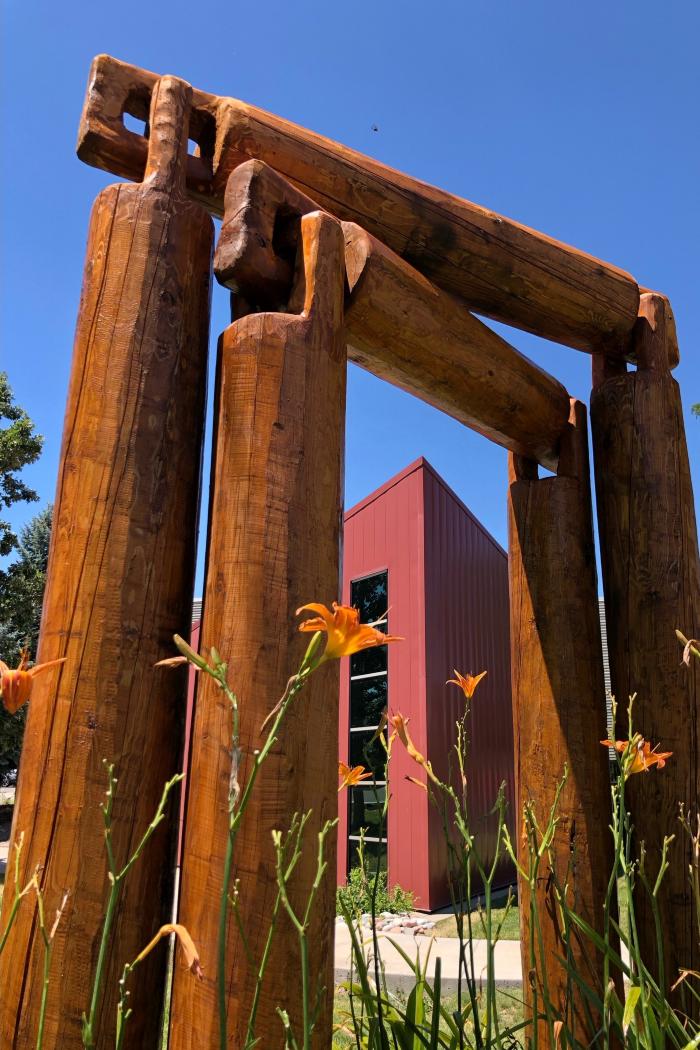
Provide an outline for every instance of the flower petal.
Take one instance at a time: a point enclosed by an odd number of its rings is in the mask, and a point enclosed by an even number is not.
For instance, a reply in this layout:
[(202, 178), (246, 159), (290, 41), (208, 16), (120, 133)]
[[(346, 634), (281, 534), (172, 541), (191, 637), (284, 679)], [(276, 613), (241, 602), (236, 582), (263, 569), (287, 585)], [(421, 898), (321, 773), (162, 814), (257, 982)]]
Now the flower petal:
[(56, 659), (40, 664), (34, 666), (28, 669), (28, 674), (35, 677), (50, 668), (65, 662), (67, 658), (65, 657)]

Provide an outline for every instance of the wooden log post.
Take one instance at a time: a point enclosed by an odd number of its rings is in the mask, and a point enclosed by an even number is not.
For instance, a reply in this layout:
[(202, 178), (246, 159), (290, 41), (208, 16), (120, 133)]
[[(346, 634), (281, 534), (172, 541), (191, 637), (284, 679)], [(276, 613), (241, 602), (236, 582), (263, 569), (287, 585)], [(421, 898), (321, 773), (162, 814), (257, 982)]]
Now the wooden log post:
[[(220, 338), (210, 530), (202, 630), (203, 652), (214, 645), (228, 662), (230, 682), (239, 699), (243, 780), (249, 775), (254, 750), (262, 745), (261, 724), (280, 696), (289, 675), (297, 669), (307, 643), (298, 633), (295, 609), (308, 600), (329, 601), (340, 593), (339, 561), (341, 532), (346, 362), (342, 312), (344, 290), (342, 229), (334, 219), (316, 212), (301, 219), (300, 265), (287, 313), (248, 314), (231, 325)], [(317, 672), (288, 715), (275, 748), (261, 772), (235, 844), (234, 871), (247, 949), (229, 912), (226, 954), (228, 1045), (243, 1047), (254, 987), (277, 892), (271, 831), (288, 829), (293, 814), (313, 809), (292, 891), (297, 906), (306, 897), (316, 868), (317, 832), (325, 820), (337, 816), (338, 667), (328, 663)], [(227, 701), (206, 677), (200, 677), (196, 704), (183, 862), (180, 918), (197, 937), (205, 967), (204, 981), (196, 987), (186, 974), (175, 972), (170, 1050), (213, 1050), (220, 1047), (217, 1004), (217, 931), (228, 823), (231, 715)], [(280, 917), (258, 1011), (256, 1033), (262, 1047), (283, 1046), (284, 1034), (276, 1007), (284, 1007), (299, 1033), (301, 992), (297, 935), (285, 916)], [(309, 927), (312, 997), (319, 984), (325, 987), (313, 1045), (330, 1046), (333, 991), (332, 951), (335, 902), (335, 836), (328, 844), (328, 868)]]
[[(142, 185), (112, 185), (99, 194), (92, 212), (63, 439), (38, 659), (67, 658), (57, 673), (38, 678), (31, 700), (13, 824), (13, 845), (24, 835), (20, 872), (22, 886), (38, 864), (49, 916), (66, 890), (71, 894), (54, 943), (43, 1050), (81, 1048), (81, 1014), (88, 1009), (102, 922), (109, 890), (100, 806), (107, 786), (103, 758), (116, 763), (113, 845), (117, 863), (124, 863), (151, 821), (166, 781), (180, 768), (186, 679), (153, 670), (153, 663), (171, 650), (173, 632), (188, 632), (191, 616), (205, 395), (213, 224), (207, 213), (185, 196), (183, 172), (187, 152), (190, 87), (173, 78), (162, 78), (153, 91), (148, 161)], [(98, 1048), (113, 1047), (118, 980), (125, 962), (134, 958), (170, 913), (172, 878), (170, 827), (176, 826), (177, 801), (126, 882), (106, 958), (104, 994), (98, 1018)], [(0, 963), (0, 1045), (18, 1050), (35, 1046), (42, 981), (43, 950), (32, 897), (25, 898)], [(148, 957), (131, 989), (130, 1046), (157, 1047), (165, 960), (162, 952)], [(4, 892), (3, 926), (13, 898), (13, 864)]]
[[(528, 850), (522, 834), (522, 806), (533, 800), (538, 821), (545, 827), (565, 765), (569, 775), (560, 800), (554, 851), (556, 874), (562, 885), (568, 880), (572, 905), (595, 929), (602, 933), (606, 889), (612, 862), (612, 845), (608, 828), (610, 798), (606, 751), (599, 744), (607, 726), (592, 524), (585, 407), (572, 400), (571, 425), (563, 439), (557, 476), (538, 478), (535, 464), (510, 455), (509, 528), (512, 674), (519, 860), (528, 869)], [(566, 970), (558, 958), (567, 954), (557, 914), (548, 861), (543, 860), (537, 885), (537, 902), (542, 929), (543, 959), (538, 949), (535, 975), (530, 953), (529, 891), (526, 882), (519, 880), (523, 971), (526, 1001), (532, 1009), (536, 987), (541, 1010), (544, 977), (553, 1007), (574, 1022), (578, 1036), (590, 1030), (583, 1001), (576, 989), (567, 988)], [(583, 948), (573, 933), (568, 948), (582, 978), (597, 986), (600, 978), (600, 959), (588, 944)], [(540, 1027), (541, 1045), (549, 1045), (550, 1033), (543, 1022)]]
[[(492, 211), (399, 172), (357, 152), (239, 100), (196, 91), (194, 103), (201, 125), (208, 128), (200, 156), (189, 158), (188, 183), (191, 195), (222, 215), (228, 177), (238, 165), (252, 158), (264, 160), (339, 219), (358, 223), (439, 286), (460, 298), (474, 311), (591, 353), (604, 344), (611, 354), (621, 355), (638, 313), (639, 286), (628, 273)], [(156, 75), (101, 54), (93, 62), (77, 147), (82, 160), (130, 178), (141, 178), (147, 143), (124, 128), (122, 114), (151, 91)]]
[[(634, 726), (647, 739), (674, 753), (663, 771), (630, 779), (628, 796), (638, 843), (645, 842), (649, 878), (655, 880), (664, 835), (676, 834), (669, 855), (670, 866), (660, 890), (666, 987), (677, 978), (679, 968), (700, 970), (700, 948), (695, 935), (688, 870), (691, 848), (677, 821), (679, 802), (697, 811), (700, 802), (700, 674), (694, 661), (689, 668), (682, 666), (676, 627), (689, 637), (700, 636), (700, 570), (692, 488), (679, 387), (669, 372), (669, 339), (673, 340), (673, 324), (666, 300), (654, 292), (642, 295), (639, 321), (634, 333), (634, 351), (639, 367), (629, 372), (602, 356), (594, 359), (594, 385), (591, 408), (598, 516), (612, 686), (621, 708), (617, 736), (627, 738), (625, 709), (629, 695), (635, 693)], [(636, 899), (641, 944), (647, 966), (658, 975), (654, 923), (647, 895), (641, 890)]]

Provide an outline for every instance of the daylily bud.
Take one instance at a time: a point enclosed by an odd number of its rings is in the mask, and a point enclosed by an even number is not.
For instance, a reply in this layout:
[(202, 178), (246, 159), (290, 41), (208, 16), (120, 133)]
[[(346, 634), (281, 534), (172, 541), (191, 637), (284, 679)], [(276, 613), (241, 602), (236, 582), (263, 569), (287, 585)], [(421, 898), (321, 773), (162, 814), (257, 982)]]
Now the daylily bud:
[(200, 670), (206, 670), (209, 666), (204, 658), (199, 654), (183, 639), (178, 634), (173, 635), (175, 645), (181, 654), (191, 663)]
[(176, 657), (166, 658), (155, 663), (154, 667), (172, 668), (188, 664), (189, 662), (186, 656), (178, 656)]

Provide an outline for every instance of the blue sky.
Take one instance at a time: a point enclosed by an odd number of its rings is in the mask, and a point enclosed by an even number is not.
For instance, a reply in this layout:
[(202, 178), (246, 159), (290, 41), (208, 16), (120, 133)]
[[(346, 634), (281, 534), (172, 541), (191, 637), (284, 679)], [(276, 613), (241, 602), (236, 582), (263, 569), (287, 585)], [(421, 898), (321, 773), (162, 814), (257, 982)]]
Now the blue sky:
[[(92, 201), (103, 186), (116, 180), (76, 160), (74, 144), (90, 61), (100, 51), (161, 73), (177, 74), (200, 88), (244, 99), (624, 267), (643, 284), (669, 294), (676, 314), (682, 362), (675, 374), (681, 385), (697, 493), (700, 458), (700, 421), (690, 417), (689, 404), (700, 399), (697, 249), (700, 242), (700, 150), (698, 134), (700, 8), (694, 0), (671, 0), (661, 9), (647, 0), (589, 0), (585, 5), (544, 0), (462, 0), (458, 2), (288, 2), (246, 3), (93, 3), (4, 0), (2, 113), (4, 140), (0, 367), (8, 371), (16, 395), (47, 439), (42, 459), (25, 474), (45, 503), (53, 497), (88, 218)], [(506, 539), (504, 451), (419, 402), (351, 366), (348, 387), (346, 503), (355, 502), (419, 455), (425, 455), (502, 544)], [(590, 358), (509, 329), (509, 341), (559, 378), (573, 394), (589, 401)], [(211, 345), (228, 321), (227, 294), (215, 287)], [(16, 507), (10, 515), (18, 528), (40, 504)]]

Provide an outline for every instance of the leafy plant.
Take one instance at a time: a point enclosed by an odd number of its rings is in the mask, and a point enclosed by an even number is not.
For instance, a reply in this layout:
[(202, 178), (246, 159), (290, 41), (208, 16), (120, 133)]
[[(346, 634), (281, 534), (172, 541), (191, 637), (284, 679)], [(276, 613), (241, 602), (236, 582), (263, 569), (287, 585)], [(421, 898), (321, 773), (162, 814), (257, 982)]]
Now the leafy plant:
[[(21, 531), (15, 560), (5, 569), (0, 570), (0, 660), (14, 667), (23, 646), (33, 653), (37, 650), (45, 582), (53, 509), (49, 506), (33, 517)], [(26, 720), (26, 708), (22, 708), (15, 716), (10, 716), (0, 704), (0, 785), (13, 782), (18, 767)]]
[[(34, 424), (23, 408), (15, 404), (7, 373), (0, 370), (0, 420), (7, 420), (9, 425), (0, 427), (0, 507), (8, 508), (17, 502), (29, 502), (38, 500), (38, 494), (17, 477), (20, 471), (37, 460), (43, 445), (44, 438), (35, 432)], [(0, 520), (0, 557), (10, 554), (18, 545), (17, 537), (7, 521)]]
[[(337, 912), (340, 916), (345, 910), (354, 915), (371, 913), (373, 904), (373, 882), (376, 874), (369, 871), (366, 859), (363, 866), (356, 866), (350, 870), (346, 885), (337, 888)], [(384, 912), (395, 914), (409, 912), (414, 909), (414, 894), (396, 884), (389, 889), (387, 882), (387, 872), (379, 871), (376, 875), (377, 887), (374, 908), (377, 914)]]
[[(543, 822), (539, 822), (532, 799), (523, 805), (523, 835), (527, 845), (526, 862), (520, 863), (506, 823), (503, 791), (496, 802), (499, 824), (495, 863), (487, 869), (481, 861), (477, 837), (471, 829), (465, 768), (468, 708), (457, 726), (456, 759), (462, 791), (441, 780), (411, 738), (406, 721), (399, 713), (388, 720), (394, 731), (386, 750), (390, 761), (392, 738), (396, 735), (426, 777), (414, 780), (440, 809), (451, 858), (453, 905), (460, 943), (457, 1001), (448, 1008), (442, 992), (441, 961), (436, 958), (433, 979), (429, 979), (428, 958), (412, 957), (391, 936), (386, 938), (411, 969), (415, 981), (406, 999), (389, 988), (381, 960), (381, 942), (374, 931), (367, 937), (346, 898), (339, 894), (339, 906), (351, 933), (352, 970), (344, 986), (348, 1005), (339, 1024), (344, 1045), (354, 1045), (360, 1050), (472, 1050), (510, 1050), (514, 1047), (584, 1050), (622, 1046), (635, 1050), (696, 1050), (700, 1045), (700, 1029), (685, 1011), (674, 1006), (663, 992), (663, 977), (657, 982), (640, 952), (633, 889), (637, 879), (650, 897), (657, 933), (657, 958), (663, 975), (663, 952), (658, 892), (668, 867), (668, 836), (658, 872), (650, 873), (642, 845), (638, 853), (625, 797), (625, 783), (631, 775), (662, 769), (670, 754), (651, 747), (633, 728), (631, 700), (628, 712), (628, 740), (612, 742), (618, 757), (618, 770), (611, 794), (612, 811), (610, 828), (614, 841), (614, 863), (610, 875), (603, 936), (576, 913), (566, 886), (569, 872), (558, 872), (553, 846), (566, 770), (560, 781), (553, 806)], [(533, 999), (529, 1015), (504, 1015), (502, 998), (497, 994), (494, 950), (512, 902), (496, 922), (491, 890), (493, 874), (504, 851), (509, 854), (523, 881), (530, 885), (528, 963)], [(545, 877), (553, 888), (558, 925), (566, 945), (572, 937), (585, 946), (588, 959), (598, 953), (603, 965), (594, 977), (578, 971), (574, 956), (565, 949), (559, 961), (566, 971), (570, 995), (579, 994), (585, 1002), (588, 1025), (575, 1027), (568, 1009), (562, 1010), (550, 999), (542, 937), (543, 919), (535, 886)], [(680, 822), (691, 840), (695, 861), (688, 871), (694, 897), (700, 904), (700, 823), (681, 809)], [(468, 900), (474, 872), (483, 884), (483, 909), (477, 931), (460, 904)], [(699, 975), (686, 969), (676, 981), (689, 1001), (700, 1002)], [(475, 937), (486, 940), (486, 965), (477, 972), (475, 967)], [(681, 637), (687, 657), (700, 655), (697, 644)], [(618, 905), (628, 915), (625, 926), (617, 921)]]

